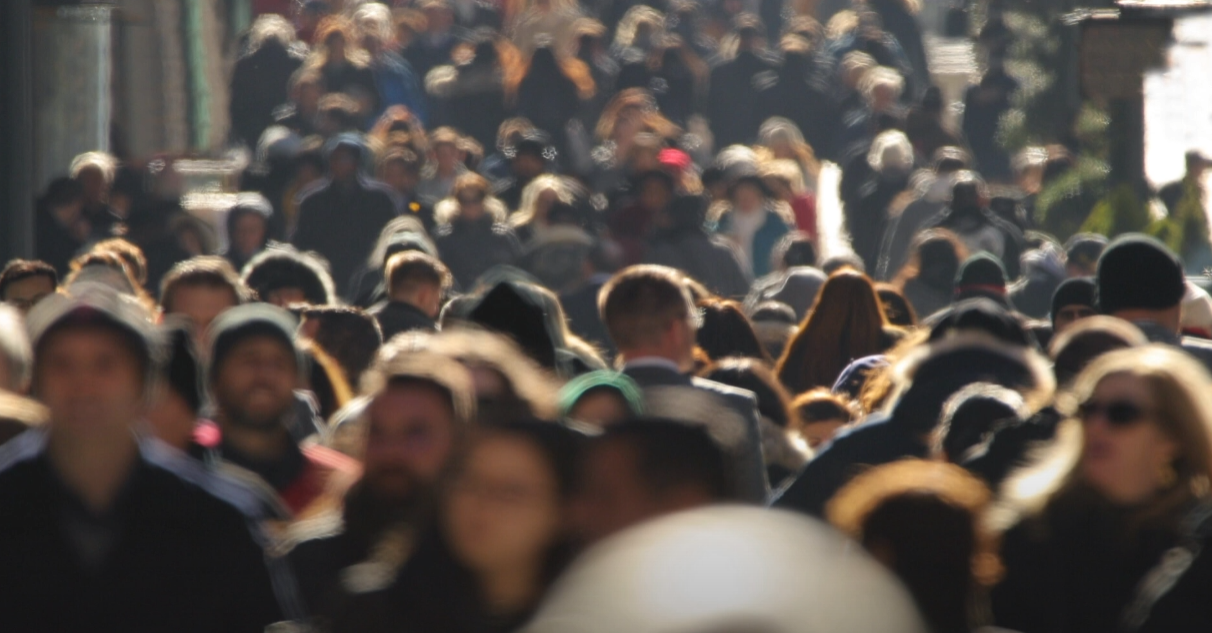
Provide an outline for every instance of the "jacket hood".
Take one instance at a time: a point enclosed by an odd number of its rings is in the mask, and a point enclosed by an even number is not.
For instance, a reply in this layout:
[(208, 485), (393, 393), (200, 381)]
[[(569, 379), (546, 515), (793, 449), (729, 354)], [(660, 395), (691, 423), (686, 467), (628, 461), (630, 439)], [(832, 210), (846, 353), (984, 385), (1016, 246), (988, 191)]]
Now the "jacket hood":
[(985, 333), (970, 331), (956, 334), (921, 347), (908, 355), (892, 367), (894, 388), (889, 400), (893, 424), (907, 425), (925, 434), (937, 426), (945, 402), (960, 389), (977, 382), (991, 383), (1018, 391), (1023, 397), (1024, 404), (1030, 413), (1035, 413), (1051, 402), (1055, 391), (1055, 379), (1045, 358), (1030, 347), (1008, 343)]

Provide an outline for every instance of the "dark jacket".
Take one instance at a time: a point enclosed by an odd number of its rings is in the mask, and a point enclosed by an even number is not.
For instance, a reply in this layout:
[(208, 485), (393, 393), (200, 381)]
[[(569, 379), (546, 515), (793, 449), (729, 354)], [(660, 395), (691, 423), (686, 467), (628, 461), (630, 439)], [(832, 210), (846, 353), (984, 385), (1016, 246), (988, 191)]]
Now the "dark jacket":
[(270, 39), (262, 44), (259, 49), (243, 56), (236, 63), (232, 73), (229, 109), (233, 137), (250, 147), (255, 147), (265, 129), (274, 123), (274, 109), (289, 100), (288, 84), (293, 73), (302, 65), (303, 55), (297, 50), (289, 49), (276, 40)]
[(502, 70), (494, 64), (485, 64), (477, 60), (458, 68), (457, 74), (451, 86), (449, 95), (442, 99), (441, 108), (433, 113), (435, 123), (452, 126), (473, 138), (485, 148), (490, 149), (496, 146), (498, 128), (507, 116), (508, 110), (506, 105)]
[(614, 356), (615, 349), (600, 315), (597, 299), (601, 289), (609, 278), (609, 274), (596, 275), (574, 290), (560, 295), (560, 300), (571, 331), (577, 336), (606, 352), (608, 356)]
[[(1097, 633), (1121, 631), (1122, 616), (1137, 594), (1136, 589), (1146, 575), (1179, 540), (1176, 528), (1151, 523), (1132, 529), (1130, 511), (1114, 507), (1096, 498), (1093, 492), (1079, 489), (1064, 492), (1064, 497), (1050, 504), (1041, 515), (1028, 518), (1005, 534), (1001, 554), (1006, 574), (991, 594), (996, 625), (1028, 633)], [(1212, 629), (1212, 605), (1207, 598), (1212, 589), (1212, 556), (1208, 556), (1209, 538), (1200, 539), (1204, 550), (1170, 590), (1157, 601), (1139, 632), (1193, 633)]]
[(717, 150), (733, 144), (749, 144), (755, 139), (765, 113), (759, 89), (764, 81), (773, 81), (773, 66), (770, 61), (751, 51), (740, 51), (734, 59), (723, 63), (712, 70), (707, 105), (707, 114)]
[[(326, 623), (339, 616), (357, 600), (359, 595), (385, 588), (412, 551), (412, 543), (428, 515), (428, 502), (421, 494), (411, 503), (386, 503), (377, 499), (360, 484), (354, 486), (346, 496), (343, 511), (324, 520), (312, 522), (295, 530), (287, 559), (298, 580), (299, 594), (309, 615), (317, 624)], [(378, 566), (378, 572), (364, 573)]]
[(434, 332), (437, 328), (436, 321), (414, 306), (405, 302), (393, 301), (379, 303), (367, 310), (378, 322), (382, 331), (384, 341), (389, 340), (396, 335), (404, 332), (417, 331)]
[[(749, 287), (749, 280), (740, 262), (740, 256), (727, 241), (706, 231), (700, 225), (658, 233), (653, 237), (643, 259), (644, 263), (664, 265), (681, 270), (720, 296), (736, 299), (745, 296)], [(767, 224), (779, 225), (768, 220)]]
[(816, 70), (809, 56), (802, 54), (787, 54), (775, 81), (761, 90), (760, 97), (765, 113), (763, 119), (778, 116), (786, 118), (793, 122), (813, 149), (817, 157), (823, 159), (836, 159), (838, 151), (837, 143), (842, 126), (842, 119), (837, 101), (819, 78), (813, 76)]
[[(697, 418), (688, 421), (704, 425), (721, 446), (731, 466), (732, 483), (739, 499), (751, 503), (764, 503), (770, 491), (762, 453), (760, 426), (756, 398), (752, 392), (731, 387), (709, 380), (691, 377), (663, 367), (641, 366), (637, 367), (624, 367), (623, 373), (634, 380), (645, 392), (646, 409), (660, 409), (664, 404), (678, 405), (678, 395), (665, 388), (679, 389), (692, 400), (681, 400), (681, 404), (695, 405), (706, 410), (716, 406), (726, 406), (736, 416), (708, 415), (706, 420)], [(649, 410), (651, 414), (676, 419), (685, 419), (692, 414), (690, 406), (678, 411)]]
[(857, 198), (853, 204), (847, 204), (845, 210), (846, 225), (851, 235), (853, 249), (863, 260), (867, 271), (876, 271), (878, 267), (882, 240), (889, 222), (889, 208), (894, 199), (904, 191), (908, 183), (907, 177), (899, 176), (886, 178), (878, 174), (873, 174), (872, 178), (862, 185), (857, 192)]
[(1018, 278), (1021, 265), (1020, 259), (1024, 246), (1024, 236), (1019, 228), (987, 208), (973, 209), (958, 209), (949, 207), (943, 210), (939, 214), (923, 223), (922, 229), (945, 228), (957, 234), (973, 254), (983, 250), (1001, 259), (1008, 279)]
[(512, 264), (520, 255), (521, 247), (513, 231), (508, 225), (495, 223), (486, 215), (479, 220), (470, 222), (457, 219), (448, 224), (439, 226), (436, 231), (435, 240), (441, 260), (447, 265), (461, 290), (470, 290), (477, 278), (494, 266), (502, 264)]
[(96, 516), (58, 479), (36, 436), (28, 433), (7, 446), (0, 472), (0, 551), (0, 584), (5, 588), (0, 602), (5, 632), (61, 631), (198, 632), (224, 631), (258, 633), (283, 618), (259, 532), (235, 495), (247, 495), (238, 484), (208, 473), (163, 447), (144, 447), (132, 472), (107, 516)]
[(828, 502), (843, 485), (867, 466), (875, 466), (910, 457), (923, 458), (929, 454), (929, 436), (937, 425), (944, 404), (949, 397), (967, 385), (977, 382), (987, 382), (1024, 390), (1032, 390), (1049, 380), (1042, 375), (1047, 369), (1024, 360), (1023, 350), (995, 343), (983, 337), (979, 340), (951, 339), (934, 345), (928, 356), (912, 365), (902, 366), (913, 378), (889, 414), (874, 414), (865, 422), (839, 435), (809, 462), (789, 486), (776, 494), (772, 505), (823, 517)]
[(398, 214), (395, 196), (388, 187), (375, 181), (359, 178), (352, 185), (346, 186), (327, 180), (302, 195), (300, 199), (296, 231), (291, 241), (299, 250), (315, 250), (329, 260), (332, 278), (338, 285), (338, 291), (344, 293), (353, 274), (365, 260), (370, 248), (375, 244), (384, 225)]

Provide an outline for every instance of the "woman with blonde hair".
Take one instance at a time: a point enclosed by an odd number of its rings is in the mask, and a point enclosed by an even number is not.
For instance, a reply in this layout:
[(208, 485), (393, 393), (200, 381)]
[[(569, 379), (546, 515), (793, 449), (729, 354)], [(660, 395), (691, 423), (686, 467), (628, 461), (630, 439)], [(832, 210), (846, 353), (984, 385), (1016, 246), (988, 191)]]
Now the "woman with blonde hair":
[(766, 151), (774, 159), (785, 159), (794, 161), (800, 169), (806, 191), (810, 193), (815, 193), (820, 166), (813, 149), (806, 141), (801, 130), (790, 120), (782, 117), (771, 117), (763, 123), (758, 132), (758, 145)]
[(844, 269), (832, 274), (821, 288), (812, 310), (804, 320), (799, 331), (789, 343), (777, 366), (778, 379), (793, 393), (802, 393), (818, 387), (831, 387), (841, 372), (853, 360), (881, 353), (892, 347), (904, 334), (889, 325), (871, 280), (863, 274), (850, 269)]
[(516, 235), (506, 221), (508, 212), (504, 204), (492, 195), (491, 185), (484, 177), (474, 173), (466, 173), (455, 179), (450, 196), (439, 202), (435, 208), (435, 221), (438, 225), (434, 240), (442, 259), (461, 288), (470, 288), (478, 277), (493, 266), (512, 263), (522, 251)]
[(535, 237), (543, 233), (548, 227), (548, 212), (556, 203), (572, 204), (574, 200), (572, 188), (561, 176), (550, 174), (542, 174), (530, 182), (522, 191), (520, 205), (509, 218), (509, 222), (516, 232), (521, 243), (526, 244)]
[(815, 246), (817, 239), (816, 199), (806, 188), (800, 168), (794, 161), (785, 159), (775, 159), (762, 164), (759, 169), (759, 174), (776, 198), (789, 205), (795, 217), (796, 228), (809, 236)]
[(1212, 631), (1212, 614), (1206, 597), (1212, 594), (1212, 556), (1200, 553), (1212, 537), (1212, 378), (1201, 364), (1177, 349), (1158, 344), (1106, 353), (1080, 374), (1061, 408), (1074, 416), (1061, 424), (1056, 442), (1044, 458), (1006, 483), (1006, 505), (996, 517), (1002, 525), (1020, 520), (1006, 535), (1003, 554), (1008, 574), (992, 595), (997, 625), (1024, 631)]

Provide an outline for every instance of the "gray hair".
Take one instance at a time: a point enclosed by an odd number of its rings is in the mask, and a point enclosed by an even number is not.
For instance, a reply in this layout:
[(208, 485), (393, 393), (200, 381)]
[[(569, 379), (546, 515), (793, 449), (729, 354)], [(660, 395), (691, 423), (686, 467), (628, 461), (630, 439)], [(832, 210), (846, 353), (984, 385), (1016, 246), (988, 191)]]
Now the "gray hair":
[(0, 384), (0, 390), (22, 393), (29, 383), (32, 369), (32, 350), (21, 313), (15, 308), (6, 304), (0, 304), (0, 363), (4, 364), (6, 380)]

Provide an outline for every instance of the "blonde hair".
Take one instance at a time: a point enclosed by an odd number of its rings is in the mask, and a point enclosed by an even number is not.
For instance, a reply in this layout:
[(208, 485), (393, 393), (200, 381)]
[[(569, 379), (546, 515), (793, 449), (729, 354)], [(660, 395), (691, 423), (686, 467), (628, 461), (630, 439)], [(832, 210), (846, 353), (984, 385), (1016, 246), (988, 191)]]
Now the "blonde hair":
[(631, 47), (634, 41), (640, 26), (646, 24), (651, 26), (656, 32), (664, 29), (665, 16), (655, 9), (646, 5), (641, 4), (631, 7), (622, 17), (618, 25), (613, 43), (616, 48), (623, 49)]
[(869, 103), (872, 101), (875, 90), (882, 86), (890, 88), (894, 93), (894, 100), (899, 99), (905, 89), (905, 79), (897, 70), (884, 66), (877, 66), (867, 70), (860, 81), (858, 87), (865, 100)]
[(782, 117), (772, 117), (764, 122), (758, 130), (759, 144), (773, 151), (776, 145), (785, 144), (790, 148), (804, 175), (814, 179), (819, 175), (820, 165), (811, 146), (805, 139), (800, 129), (791, 121)]
[(531, 222), (534, 218), (540, 196), (547, 191), (554, 191), (559, 202), (569, 204), (573, 203), (573, 194), (566, 181), (560, 176), (552, 174), (542, 174), (533, 180), (523, 189), (518, 209), (508, 219), (513, 226), (520, 226)]
[[(1180, 350), (1157, 344), (1110, 352), (1098, 358), (1075, 379), (1073, 389), (1058, 399), (1058, 408), (1072, 416), (1079, 405), (1088, 399), (1103, 380), (1116, 374), (1140, 378), (1147, 384), (1153, 400), (1152, 416), (1162, 431), (1174, 441), (1180, 453), (1172, 464), (1177, 477), (1175, 484), (1154, 498), (1138, 516), (1153, 519), (1173, 519), (1176, 512), (1194, 499), (1208, 497), (1212, 472), (1212, 377), (1203, 365)], [(1038, 456), (1033, 466), (1022, 471), (1006, 482), (1003, 494), (1006, 500), (994, 517), (1000, 526), (1009, 526), (1022, 516), (1039, 512), (1052, 502), (1085, 487), (1078, 471), (1083, 449), (1081, 423), (1072, 417), (1061, 424), (1055, 443)]]
[(381, 43), (392, 43), (395, 39), (395, 26), (391, 11), (386, 5), (375, 2), (369, 2), (359, 6), (353, 15), (353, 20), (359, 33), (365, 36), (369, 35)]
[(492, 195), (492, 186), (483, 176), (473, 172), (469, 172), (458, 177), (453, 184), (450, 195), (435, 205), (434, 215), (436, 224), (448, 224), (461, 214), (461, 206), (459, 200), (461, 195), (468, 192), (482, 196), (486, 214), (492, 217), (495, 223), (505, 222), (508, 216), (508, 211), (504, 203)]
[(790, 159), (775, 159), (760, 164), (759, 175), (764, 181), (773, 180), (780, 182), (796, 195), (803, 194), (806, 190), (804, 180), (800, 166)]

